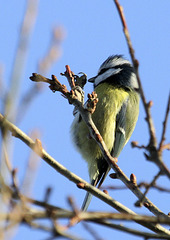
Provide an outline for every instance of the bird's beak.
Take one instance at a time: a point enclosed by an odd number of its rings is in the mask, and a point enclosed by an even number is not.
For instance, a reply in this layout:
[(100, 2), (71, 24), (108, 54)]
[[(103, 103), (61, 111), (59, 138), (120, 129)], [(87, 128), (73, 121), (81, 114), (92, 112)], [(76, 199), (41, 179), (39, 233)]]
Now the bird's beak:
[(87, 81), (93, 83), (94, 83), (95, 79), (95, 77), (91, 78)]

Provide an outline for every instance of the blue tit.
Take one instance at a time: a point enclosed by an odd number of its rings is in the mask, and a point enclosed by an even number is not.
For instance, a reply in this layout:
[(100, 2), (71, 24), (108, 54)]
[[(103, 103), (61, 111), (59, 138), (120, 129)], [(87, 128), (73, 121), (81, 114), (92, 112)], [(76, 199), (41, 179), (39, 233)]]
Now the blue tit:
[[(138, 118), (139, 110), (139, 88), (134, 69), (128, 60), (124, 59), (121, 55), (115, 55), (109, 57), (100, 67), (97, 75), (88, 81), (94, 83), (94, 90), (97, 94), (99, 100), (97, 104), (96, 109), (92, 116), (92, 118), (96, 126), (104, 140), (109, 151), (113, 157), (117, 158), (133, 132)], [(75, 145), (82, 156), (88, 164), (89, 175), (92, 185), (100, 187), (109, 171), (110, 167), (104, 158), (98, 144), (89, 135), (89, 131), (80, 114), (77, 113), (71, 127), (71, 132)], [(81, 209), (86, 212), (92, 197), (91, 193), (87, 193)]]

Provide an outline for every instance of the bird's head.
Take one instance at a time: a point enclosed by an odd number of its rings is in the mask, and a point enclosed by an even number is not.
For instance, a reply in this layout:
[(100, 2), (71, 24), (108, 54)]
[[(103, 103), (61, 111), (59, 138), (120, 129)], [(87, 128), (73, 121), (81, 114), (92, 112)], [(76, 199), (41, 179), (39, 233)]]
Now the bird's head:
[(113, 85), (116, 85), (137, 90), (138, 88), (138, 83), (137, 81), (135, 72), (133, 67), (130, 62), (122, 57), (122, 55), (114, 55), (109, 57), (103, 62), (98, 71), (98, 74), (94, 77), (88, 80), (90, 82), (94, 83), (94, 88), (100, 84), (104, 82), (107, 82)]

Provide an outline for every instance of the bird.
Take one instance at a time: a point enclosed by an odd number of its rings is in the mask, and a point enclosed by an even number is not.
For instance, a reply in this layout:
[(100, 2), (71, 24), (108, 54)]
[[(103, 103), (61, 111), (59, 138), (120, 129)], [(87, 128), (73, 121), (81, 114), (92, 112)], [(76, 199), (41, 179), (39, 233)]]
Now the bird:
[[(135, 70), (130, 62), (121, 55), (111, 55), (101, 65), (96, 76), (89, 79), (89, 82), (93, 83), (95, 93), (97, 93), (98, 101), (95, 111), (92, 115), (92, 120), (99, 131), (112, 157), (117, 158), (122, 150), (129, 140), (135, 128), (139, 113), (140, 92)], [(71, 126), (71, 133), (73, 141), (77, 149), (88, 164), (89, 175), (91, 184), (99, 188), (110, 170), (110, 166), (105, 160), (99, 147), (95, 140), (91, 137), (87, 126), (83, 120), (79, 112), (77, 112)], [(86, 211), (90, 203), (92, 196), (89, 192), (87, 192), (81, 210)]]

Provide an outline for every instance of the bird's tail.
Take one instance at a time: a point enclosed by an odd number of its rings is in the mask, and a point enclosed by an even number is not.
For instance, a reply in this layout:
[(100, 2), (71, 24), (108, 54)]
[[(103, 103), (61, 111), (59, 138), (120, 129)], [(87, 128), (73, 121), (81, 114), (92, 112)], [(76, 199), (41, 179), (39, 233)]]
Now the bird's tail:
[[(92, 198), (92, 194), (88, 192), (87, 192), (84, 200), (81, 208), (82, 211), (86, 211), (90, 203)], [(96, 180), (92, 179), (91, 184), (91, 185), (96, 186), (97, 182), (96, 184)]]
[[(95, 175), (95, 177), (91, 180), (91, 184), (92, 186), (96, 186), (98, 183), (98, 187), (99, 189), (102, 184), (110, 169), (108, 166), (107, 169), (103, 172)], [(82, 211), (86, 211), (90, 203), (92, 198), (92, 194), (88, 192), (87, 192), (81, 208)]]

